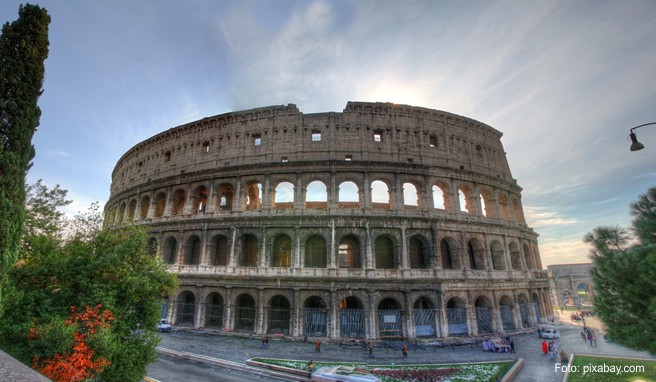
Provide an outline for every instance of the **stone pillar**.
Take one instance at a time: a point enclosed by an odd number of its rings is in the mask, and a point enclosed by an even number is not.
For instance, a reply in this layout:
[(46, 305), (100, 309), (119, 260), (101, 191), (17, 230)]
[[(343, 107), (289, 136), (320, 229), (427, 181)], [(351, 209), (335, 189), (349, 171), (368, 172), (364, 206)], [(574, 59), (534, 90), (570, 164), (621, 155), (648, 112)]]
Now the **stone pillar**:
[(225, 301), (224, 306), (225, 304), (224, 323), (224, 330), (234, 330), (234, 306), (232, 300), (232, 286), (226, 286), (225, 295)]
[(404, 290), (404, 311), (402, 315), (405, 324), (404, 333), (404, 338), (412, 338), (414, 323), (412, 319), (412, 307), (411, 290)]
[(492, 305), (491, 310), (492, 308), (493, 330), (495, 332), (499, 332), (503, 331), (503, 322), (501, 316), (499, 300), (498, 291), (493, 289), (492, 291), (493, 297)]
[(377, 339), (376, 331), (377, 325), (376, 327), (377, 319), (376, 314), (377, 310), (374, 304), (375, 295), (371, 290), (368, 290), (367, 295), (367, 300), (366, 309), (364, 310), (365, 320), (365, 337), (368, 339)]
[(294, 226), (294, 236), (293, 240), (295, 244), (293, 247), (292, 256), (291, 267), (294, 269), (300, 269), (302, 266), (301, 257), (301, 253), (300, 228), (299, 226)]
[(300, 294), (300, 288), (294, 288), (293, 295), (294, 302), (293, 305), (292, 326), (291, 335), (297, 337), (301, 335), (302, 330), (301, 330), (303, 322), (302, 321)]
[(207, 224), (205, 224), (203, 228), (202, 235), (202, 241), (200, 259), (199, 263), (201, 266), (205, 266), (209, 264), (209, 259), (208, 252), (209, 242), (208, 237)]
[(329, 258), (328, 259), (329, 268), (333, 269), (337, 267), (336, 264), (337, 253), (336, 240), (335, 223), (334, 219), (331, 219), (331, 239), (330, 250), (327, 254)]
[(472, 294), (468, 290), (467, 294), (466, 309), (468, 331), (468, 335), (473, 336), (478, 334), (478, 325), (476, 309), (474, 302), (472, 299)]
[(335, 290), (331, 289), (330, 294), (330, 302), (328, 307), (329, 311), (329, 330), (327, 334), (331, 339), (336, 339), (340, 337), (340, 329), (338, 321), (339, 305), (337, 293)]
[(269, 247), (267, 242), (266, 227), (262, 225), (261, 231), (262, 233), (260, 243), (260, 253), (258, 261), (258, 267), (263, 268), (267, 267), (268, 261), (267, 254), (267, 250)]
[(265, 324), (264, 322), (265, 318), (264, 295), (264, 288), (259, 286), (257, 293), (258, 297), (257, 306), (257, 313), (255, 325), (256, 334), (261, 334), (259, 335), (265, 334)]
[(362, 269), (373, 269), (374, 267), (372, 245), (371, 234), (368, 219), (365, 222), (365, 231), (366, 233), (364, 238), (365, 242), (365, 260), (363, 265), (362, 263)]
[(227, 267), (232, 270), (233, 268), (237, 266), (236, 261), (235, 251), (236, 241), (236, 227), (232, 226), (234, 227), (231, 227), (231, 234), (230, 249)]

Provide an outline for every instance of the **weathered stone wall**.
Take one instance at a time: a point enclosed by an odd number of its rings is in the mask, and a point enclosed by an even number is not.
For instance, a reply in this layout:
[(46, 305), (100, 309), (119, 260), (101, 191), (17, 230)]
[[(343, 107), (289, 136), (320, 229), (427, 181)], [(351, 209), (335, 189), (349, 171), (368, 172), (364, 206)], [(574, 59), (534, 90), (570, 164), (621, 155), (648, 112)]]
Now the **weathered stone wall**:
[(301, 114), (293, 104), (218, 115), (165, 131), (133, 147), (119, 161), (113, 172), (111, 194), (105, 210), (107, 225), (121, 225), (132, 221), (150, 226), (152, 247), (181, 278), (182, 287), (171, 299), (170, 318), (177, 324), (267, 333), (279, 330), (290, 335), (310, 335), (306, 319), (324, 323), (323, 335), (335, 338), (353, 334), (376, 339), (395, 332), (400, 336), (443, 336), (520, 329), (552, 315), (546, 273), (542, 269), (535, 232), (526, 226), (521, 205), (521, 189), (512, 178), (500, 140), (501, 133), (474, 120), (439, 111), (402, 105), (349, 102), (343, 113)]

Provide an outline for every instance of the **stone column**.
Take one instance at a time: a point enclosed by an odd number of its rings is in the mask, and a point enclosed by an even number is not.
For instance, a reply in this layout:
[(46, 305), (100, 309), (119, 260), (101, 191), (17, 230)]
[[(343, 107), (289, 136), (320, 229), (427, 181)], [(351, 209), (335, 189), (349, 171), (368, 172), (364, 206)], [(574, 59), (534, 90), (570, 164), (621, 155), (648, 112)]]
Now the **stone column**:
[(302, 321), (300, 294), (300, 288), (294, 288), (293, 293), (293, 297), (294, 301), (293, 305), (292, 328), (290, 335), (297, 337), (301, 335), (302, 330), (301, 330), (303, 322)]
[(224, 306), (225, 304), (224, 323), (224, 330), (234, 330), (234, 306), (232, 300), (232, 286), (226, 286), (225, 295), (225, 301)]
[(335, 290), (331, 289), (330, 294), (329, 315), (329, 330), (327, 334), (331, 339), (336, 339), (340, 337), (340, 328), (338, 322), (339, 305), (337, 293)]
[(401, 269), (408, 271), (410, 267), (409, 265), (408, 244), (406, 236), (406, 221), (404, 220), (401, 226), (401, 260), (399, 265)]
[(256, 330), (256, 334), (265, 334), (265, 324), (264, 322), (265, 318), (264, 295), (264, 288), (259, 286), (257, 293), (258, 297), (257, 306), (257, 316), (255, 317), (256, 321), (255, 326)]

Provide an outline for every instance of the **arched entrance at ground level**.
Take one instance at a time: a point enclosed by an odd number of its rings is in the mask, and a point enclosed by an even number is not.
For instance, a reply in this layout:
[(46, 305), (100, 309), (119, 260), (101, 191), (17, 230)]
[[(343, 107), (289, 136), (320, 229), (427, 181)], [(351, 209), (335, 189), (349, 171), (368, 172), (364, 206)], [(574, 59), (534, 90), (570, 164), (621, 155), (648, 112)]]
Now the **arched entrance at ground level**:
[(437, 337), (437, 332), (435, 326), (435, 312), (432, 303), (426, 297), (421, 297), (414, 303), (412, 313), (414, 328), (414, 338), (431, 337)]
[(509, 297), (505, 295), (501, 297), (499, 304), (500, 304), (500, 312), (503, 329), (504, 331), (515, 330), (514, 314), (513, 311), (512, 301)]
[(401, 306), (397, 301), (391, 298), (386, 298), (381, 301), (378, 306), (378, 329), (377, 338), (391, 340), (399, 340), (403, 339), (403, 329), (401, 311)]
[(530, 321), (529, 306), (527, 298), (522, 294), (518, 296), (518, 305), (520, 313), (521, 319), (521, 323), (524, 329), (530, 327)]
[(340, 329), (340, 335), (342, 338), (353, 337), (358, 337), (360, 338), (365, 336), (365, 323), (363, 305), (356, 297), (347, 297), (342, 299), (339, 305)]
[(535, 315), (536, 321), (536, 323), (541, 323), (542, 319), (539, 301), (538, 295), (534, 293), (531, 298), (531, 305), (533, 309)]
[(224, 306), (223, 297), (218, 293), (212, 293), (206, 298), (205, 305), (205, 318), (204, 327), (212, 327), (223, 328), (223, 310)]
[(563, 300), (561, 301), (564, 301), (565, 305), (573, 306), (574, 304), (574, 300), (570, 292), (568, 291), (564, 291), (563, 294)]
[(195, 297), (193, 293), (189, 291), (184, 291), (178, 295), (177, 304), (177, 308), (176, 325), (183, 326), (194, 326), (195, 304)]
[(236, 301), (234, 330), (239, 331), (243, 331), (253, 333), (255, 326), (255, 301), (252, 296), (247, 294), (243, 294), (238, 297)]
[(589, 287), (586, 283), (579, 283), (577, 286), (576, 290), (576, 294), (578, 298), (578, 305), (591, 305), (591, 291)]
[(489, 333), (493, 332), (492, 319), (492, 306), (489, 300), (485, 297), (482, 296), (477, 298), (475, 302), (476, 314), (478, 329), (479, 334)]
[(303, 334), (307, 336), (323, 337), (327, 337), (327, 310), (325, 301), (321, 298), (317, 296), (312, 296), (305, 301), (303, 311)]
[(289, 301), (285, 296), (277, 295), (270, 300), (270, 306), (268, 311), (267, 328), (268, 333), (281, 333), (288, 336), (290, 327), (290, 305)]
[(467, 321), (465, 303), (461, 299), (457, 297), (452, 297), (447, 303), (447, 312), (448, 330), (449, 336), (454, 336), (467, 335), (468, 333)]

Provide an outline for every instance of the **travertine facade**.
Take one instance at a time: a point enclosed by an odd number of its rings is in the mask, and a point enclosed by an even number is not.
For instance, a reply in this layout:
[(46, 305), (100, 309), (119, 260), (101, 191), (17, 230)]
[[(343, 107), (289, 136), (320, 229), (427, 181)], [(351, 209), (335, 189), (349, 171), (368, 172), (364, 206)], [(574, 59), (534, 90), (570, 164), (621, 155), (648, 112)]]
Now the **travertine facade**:
[(552, 315), (547, 278), (541, 266), (536, 233), (526, 226), (521, 205), (521, 189), (511, 175), (500, 139), (502, 133), (480, 122), (441, 111), (396, 104), (349, 102), (343, 112), (303, 114), (293, 105), (267, 107), (219, 115), (170, 129), (132, 147), (118, 162), (112, 174), (111, 195), (105, 210), (107, 224), (120, 225), (132, 221), (149, 226), (155, 250), (181, 278), (181, 288), (171, 299), (168, 314), (174, 324), (249, 332), (304, 336), (384, 338), (413, 337), (442, 337), (508, 331), (534, 326), (541, 318)]

